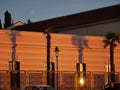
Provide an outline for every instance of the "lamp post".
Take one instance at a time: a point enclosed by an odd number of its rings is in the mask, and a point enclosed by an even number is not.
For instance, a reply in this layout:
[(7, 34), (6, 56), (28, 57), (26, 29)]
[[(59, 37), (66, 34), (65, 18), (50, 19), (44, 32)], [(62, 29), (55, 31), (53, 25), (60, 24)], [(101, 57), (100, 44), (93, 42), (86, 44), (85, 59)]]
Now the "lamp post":
[(56, 61), (56, 71), (57, 69), (56, 80), (57, 90), (58, 90), (58, 61), (59, 51), (60, 51), (57, 45), (55, 48)]

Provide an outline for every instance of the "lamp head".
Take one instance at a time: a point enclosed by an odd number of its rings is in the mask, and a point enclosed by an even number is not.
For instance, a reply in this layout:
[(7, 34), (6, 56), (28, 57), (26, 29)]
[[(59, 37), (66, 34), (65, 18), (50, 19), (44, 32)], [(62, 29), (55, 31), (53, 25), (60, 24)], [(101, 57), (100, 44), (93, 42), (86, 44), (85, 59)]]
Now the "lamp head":
[(60, 50), (59, 50), (58, 46), (56, 46), (54, 52), (55, 50), (56, 56), (58, 56)]

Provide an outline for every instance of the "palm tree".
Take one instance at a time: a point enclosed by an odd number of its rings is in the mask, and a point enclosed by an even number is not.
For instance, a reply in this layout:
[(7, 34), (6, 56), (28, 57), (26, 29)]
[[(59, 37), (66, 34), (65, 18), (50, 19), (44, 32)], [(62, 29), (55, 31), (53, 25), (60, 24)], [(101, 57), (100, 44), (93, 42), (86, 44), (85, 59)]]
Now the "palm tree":
[(51, 28), (47, 28), (44, 30), (44, 34), (46, 34), (47, 44), (47, 85), (50, 85), (50, 53), (51, 41), (50, 42), (51, 38), (50, 32)]
[(114, 75), (115, 71), (114, 58), (114, 47), (116, 47), (119, 42), (120, 44), (120, 34), (113, 32), (108, 32), (105, 36), (104, 41), (103, 39), (104, 44), (104, 48), (107, 48), (105, 47), (110, 46), (110, 59), (111, 73), (111, 77), (110, 81), (113, 82), (115, 82), (115, 73)]

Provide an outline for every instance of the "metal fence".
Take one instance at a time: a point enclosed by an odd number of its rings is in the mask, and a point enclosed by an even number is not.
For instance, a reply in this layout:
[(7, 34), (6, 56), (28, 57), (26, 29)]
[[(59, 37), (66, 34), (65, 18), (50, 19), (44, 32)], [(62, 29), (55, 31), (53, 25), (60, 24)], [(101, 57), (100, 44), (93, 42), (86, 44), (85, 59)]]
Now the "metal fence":
[[(58, 90), (81, 90), (78, 84), (77, 83), (77, 72), (71, 71), (72, 72), (64, 71), (60, 71), (58, 74), (58, 79), (56, 77), (57, 72), (55, 72), (55, 77), (54, 75), (55, 79), (54, 80), (55, 84), (55, 88), (57, 87), (56, 82), (58, 80)], [(85, 81), (85, 87), (82, 88), (82, 90), (101, 90), (108, 81), (108, 73), (102, 72), (86, 72)], [(47, 80), (46, 79), (46, 72), (44, 71), (19, 71), (20, 73), (20, 88), (24, 87), (26, 85), (45, 85)], [(11, 86), (10, 82), (11, 84), (10, 77), (10, 71), (2, 70), (0, 72), (0, 90), (11, 90)], [(115, 75), (116, 77), (116, 81), (119, 82), (120, 80), (120, 73), (116, 73)]]

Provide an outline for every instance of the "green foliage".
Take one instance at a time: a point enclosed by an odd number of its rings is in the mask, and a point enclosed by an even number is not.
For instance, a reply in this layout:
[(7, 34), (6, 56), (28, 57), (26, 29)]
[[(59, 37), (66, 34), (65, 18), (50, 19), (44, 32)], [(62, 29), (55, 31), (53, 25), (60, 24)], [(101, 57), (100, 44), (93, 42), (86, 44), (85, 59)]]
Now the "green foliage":
[(104, 44), (104, 48), (108, 46), (109, 45), (113, 45), (114, 47), (117, 46), (117, 43), (120, 43), (120, 34), (113, 32), (108, 32), (105, 36), (104, 40), (103, 41), (105, 45)]
[[(109, 71), (114, 72), (115, 72), (115, 68), (114, 59), (114, 47), (116, 47), (119, 42), (120, 44), (120, 34), (113, 32), (108, 32), (105, 36), (104, 41), (103, 39), (104, 44), (104, 48), (107, 48), (105, 47), (110, 46), (110, 62), (111, 70)], [(110, 81), (115, 82), (115, 73), (111, 73), (111, 77), (109, 82), (112, 82)]]
[(1, 20), (0, 18), (0, 29), (2, 29), (2, 25)]
[(32, 23), (30, 19), (28, 19), (27, 21), (27, 25), (28, 24)]
[(11, 16), (11, 15), (7, 10), (4, 14), (5, 16), (4, 20), (5, 24), (4, 23), (4, 28), (6, 28), (12, 25)]
[[(6, 28), (7, 28), (14, 24), (13, 20), (11, 18), (11, 13), (8, 12), (8, 9), (4, 14), (4, 23), (5, 21), (4, 25), (2, 23), (0, 18), (0, 29), (4, 28), (2, 27), (3, 25), (5, 29)], [(32, 23), (30, 19), (28, 19), (26, 24), (28, 24)]]

